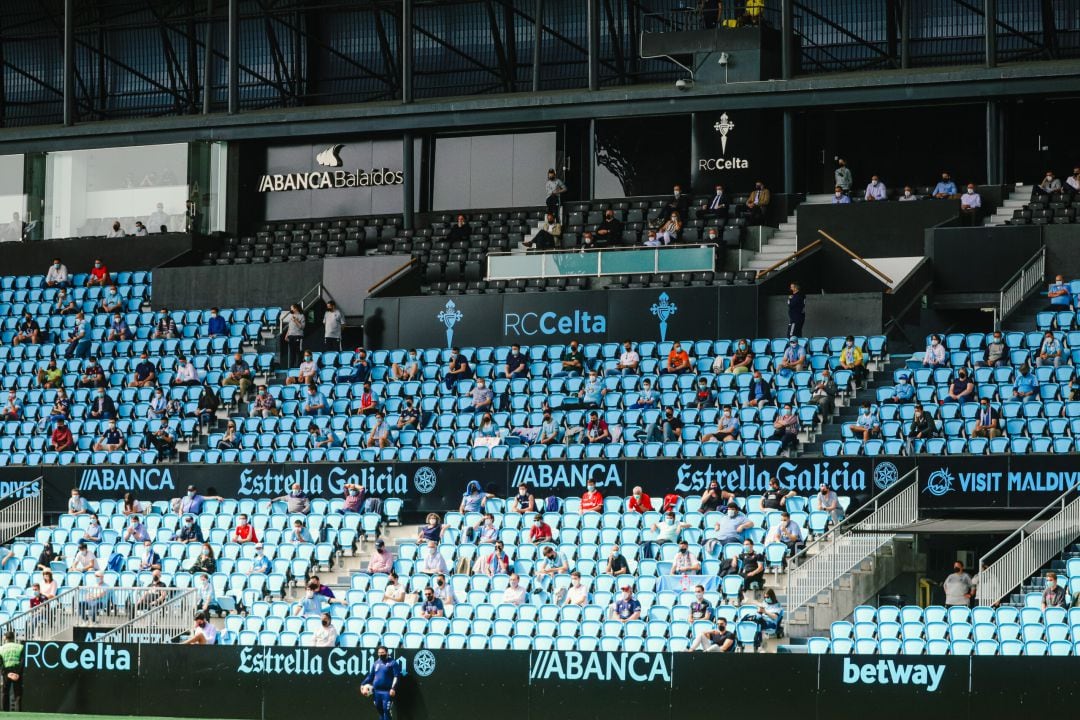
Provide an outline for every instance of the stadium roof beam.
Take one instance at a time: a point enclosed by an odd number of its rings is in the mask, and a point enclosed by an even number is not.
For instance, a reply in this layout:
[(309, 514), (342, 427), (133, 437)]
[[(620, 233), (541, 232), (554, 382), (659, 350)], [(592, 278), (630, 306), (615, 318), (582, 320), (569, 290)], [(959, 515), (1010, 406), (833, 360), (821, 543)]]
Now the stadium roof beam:
[(863, 46), (880, 55), (890, 64), (895, 65), (895, 57), (890, 55), (887, 51), (883, 50), (876, 44), (871, 42), (860, 36), (824, 15), (813, 10), (802, 3), (796, 2), (795, 7), (801, 11), (835, 30), (841, 34), (851, 39), (857, 44)]

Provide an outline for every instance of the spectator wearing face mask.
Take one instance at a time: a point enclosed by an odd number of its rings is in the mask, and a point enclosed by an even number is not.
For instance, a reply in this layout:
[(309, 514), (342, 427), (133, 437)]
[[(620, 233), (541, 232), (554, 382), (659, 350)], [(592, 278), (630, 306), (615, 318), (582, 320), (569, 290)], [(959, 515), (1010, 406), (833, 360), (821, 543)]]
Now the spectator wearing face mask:
[(962, 404), (971, 401), (976, 400), (975, 385), (965, 369), (961, 368), (949, 385), (949, 390), (944, 402), (953, 402)]
[(232, 534), (231, 541), (239, 544), (254, 543), (258, 543), (258, 537), (254, 527), (249, 522), (247, 514), (240, 514), (237, 518), (235, 527)]
[(892, 396), (883, 401), (895, 404), (903, 404), (913, 402), (916, 394), (915, 389), (907, 373), (900, 373), (897, 378), (897, 383), (894, 387)]
[(955, 196), (958, 192), (956, 184), (952, 180), (949, 172), (943, 172), (941, 180), (936, 184), (931, 193), (933, 198), (942, 199), (949, 198)]
[(739, 441), (740, 437), (741, 424), (737, 416), (733, 414), (731, 407), (725, 406), (717, 420), (717, 427), (714, 432), (705, 434), (702, 439), (703, 442), (715, 441), (718, 442)]
[(322, 613), (320, 620), (320, 628), (315, 631), (313, 638), (313, 643), (314, 647), (335, 647), (337, 643), (338, 633), (331, 620), (331, 616), (327, 613)]
[[(780, 374), (789, 375), (803, 370), (806, 364), (807, 360), (805, 349), (798, 341), (795, 336), (792, 336), (782, 356), (779, 366)], [(795, 331), (794, 325), (798, 324), (797, 332), (801, 332), (801, 324), (792, 319), (790, 330)], [(793, 285), (792, 288), (797, 288), (797, 285)], [(794, 298), (795, 294), (790, 297)]]
[(346, 483), (344, 489), (343, 507), (339, 512), (342, 514), (362, 512), (365, 490), (363, 486), (356, 484)]
[(580, 513), (593, 512), (602, 512), (604, 503), (602, 494), (597, 490), (594, 482), (590, 481), (587, 484), (587, 488), (581, 499)]
[(880, 421), (877, 413), (873, 408), (869, 401), (864, 401), (861, 405), (859, 414), (855, 422), (847, 425), (846, 429), (852, 436), (865, 442), (880, 435)]
[(993, 333), (990, 339), (988, 339), (985, 348), (983, 358), (976, 363), (976, 367), (1002, 367), (1008, 364), (1008, 348), (1004, 340), (1002, 333), (999, 329)]
[(700, 574), (701, 570), (701, 564), (699, 558), (689, 550), (688, 542), (684, 539), (679, 541), (679, 548), (672, 561), (671, 573), (674, 575), (689, 575)]
[(179, 337), (179, 329), (174, 319), (170, 314), (167, 308), (162, 308), (159, 312), (152, 337), (155, 339), (171, 339)]
[(383, 573), (388, 574), (393, 571), (395, 558), (392, 551), (388, 550), (384, 540), (381, 538), (375, 541), (375, 549), (370, 558), (367, 568), (369, 574)]
[(479, 521), (469, 528), (469, 538), (473, 540), (478, 544), (490, 544), (495, 543), (499, 533), (499, 529), (494, 520), (494, 516), (490, 513), (485, 512)]
[(605, 568), (605, 574), (615, 576), (617, 576), (629, 574), (629, 567), (626, 558), (622, 553), (619, 544), (614, 544), (609, 555)]
[(490, 552), (479, 556), (473, 570), (475, 574), (491, 577), (509, 573), (511, 566), (510, 560), (504, 549), (504, 544), (500, 541), (495, 543)]
[(437, 542), (441, 540), (447, 526), (441, 523), (438, 515), (434, 513), (429, 513), (426, 518), (425, 524), (419, 528), (418, 533), (417, 544), (423, 544), (432, 541)]
[(852, 381), (856, 387), (860, 385), (864, 382), (867, 375), (867, 370), (864, 363), (864, 359), (862, 351), (856, 344), (852, 335), (846, 337), (844, 345), (841, 349), (839, 356), (839, 362), (842, 369), (849, 370), (852, 374)]
[(851, 198), (846, 194), (841, 186), (837, 185), (834, 189), (834, 196), (830, 203), (835, 204), (851, 204)]
[(746, 207), (750, 212), (750, 224), (763, 224), (765, 217), (765, 213), (771, 201), (771, 194), (762, 181), (756, 181), (754, 190), (751, 193), (746, 203)]
[(620, 220), (616, 218), (613, 210), (607, 209), (605, 212), (603, 221), (597, 227), (595, 232), (597, 245), (617, 245), (622, 242), (623, 234), (623, 224)]
[(46, 287), (53, 288), (66, 288), (72, 286), (72, 281), (65, 264), (62, 263), (60, 258), (54, 258), (53, 262), (46, 274), (45, 281)]
[(182, 644), (191, 645), (212, 645), (216, 644), (217, 638), (217, 629), (210, 621), (205, 613), (200, 612), (196, 615), (193, 628), (188, 638)]
[(1062, 361), (1062, 345), (1056, 336), (1053, 331), (1047, 331), (1044, 335), (1043, 339), (1039, 347), (1036, 358), (1036, 365), (1040, 367), (1047, 366), (1059, 367)]
[(887, 201), (888, 198), (886, 186), (882, 183), (877, 175), (873, 175), (870, 182), (867, 186), (864, 195), (864, 200), (870, 202), (879, 201)]
[(801, 426), (798, 416), (790, 404), (785, 404), (777, 415), (773, 422), (774, 431), (774, 438), (778, 438), (781, 444), (781, 451), (797, 451), (799, 446), (799, 434)]
[(211, 308), (209, 320), (208, 321), (207, 333), (209, 337), (222, 336), (228, 334), (228, 327), (224, 317), (221, 316), (218, 307)]
[(642, 514), (653, 511), (652, 501), (648, 494), (644, 493), (640, 486), (635, 486), (632, 491), (632, 495), (627, 502), (627, 511)]
[(532, 526), (529, 535), (529, 542), (533, 544), (539, 544), (553, 541), (553, 531), (550, 525), (544, 521), (543, 515), (538, 513), (534, 517)]
[(186, 544), (193, 542), (201, 543), (205, 541), (200, 527), (195, 521), (194, 515), (185, 514), (181, 523), (170, 539), (173, 541)]
[(1048, 170), (1043, 178), (1038, 184), (1033, 187), (1032, 196), (1031, 198), (1033, 202), (1049, 198), (1052, 194), (1061, 190), (1062, 186), (1060, 181), (1052, 170)]
[(430, 574), (447, 573), (448, 571), (445, 558), (439, 550), (438, 542), (434, 541), (428, 541), (426, 552), (421, 560), (416, 567), (416, 572)]
[(583, 583), (580, 572), (574, 570), (570, 575), (570, 585), (566, 590), (563, 604), (580, 607), (585, 607), (589, 602), (589, 592), (587, 584)]
[(706, 597), (703, 585), (696, 585), (694, 589), (694, 599), (690, 604), (690, 619), (692, 622), (701, 620), (712, 621), (713, 609), (711, 602)]
[(395, 380), (402, 381), (412, 381), (421, 379), (422, 369), (416, 350), (409, 350), (406, 358), (392, 364), (391, 373)]
[(963, 564), (959, 561), (953, 563), (953, 572), (941, 583), (945, 596), (945, 607), (954, 606), (969, 607), (974, 588), (971, 576), (965, 572)]
[(298, 369), (297, 375), (288, 377), (284, 380), (286, 385), (309, 385), (317, 382), (318, 364), (314, 359), (310, 350), (304, 350), (303, 357)]
[(735, 543), (742, 542), (746, 532), (753, 527), (753, 522), (742, 512), (737, 503), (733, 501), (728, 504), (725, 514), (714, 524), (715, 541), (720, 544)]
[(104, 287), (110, 283), (110, 275), (108, 269), (100, 258), (94, 260), (93, 266), (88, 275), (85, 285), (88, 287)]
[(209, 617), (210, 612), (215, 611), (221, 616), (223, 611), (218, 601), (213, 585), (210, 581), (208, 574), (204, 572), (199, 575), (197, 579), (195, 588), (197, 597), (197, 607), (199, 611)]
[(918, 200), (919, 198), (913, 191), (912, 186), (905, 186), (903, 190), (903, 194), (899, 198), (899, 202), (909, 202)]
[(639, 620), (641, 615), (641, 604), (633, 595), (633, 589), (631, 585), (623, 585), (621, 597), (612, 605), (611, 609), (610, 618), (624, 623)]
[(844, 510), (840, 503), (837, 495), (827, 483), (822, 483), (815, 498), (815, 509), (819, 511), (828, 513), (833, 524), (839, 523), (844, 518)]
[(989, 399), (983, 397), (980, 401), (980, 407), (975, 416), (975, 426), (971, 434), (973, 438), (978, 437), (990, 439), (997, 437), (1001, 437), (1003, 433), (1000, 427), (1000, 419), (999, 412), (990, 405)]
[(689, 651), (701, 650), (707, 652), (734, 652), (736, 648), (735, 637), (727, 628), (727, 619), (721, 616), (717, 621), (716, 629), (703, 631), (698, 635), (690, 646)]
[(109, 423), (97, 442), (94, 446), (94, 451), (100, 451), (111, 452), (124, 449), (125, 445), (125, 439), (123, 434), (117, 427), (116, 420), (112, 419)]
[[(738, 341), (730, 361), (730, 365), (727, 371), (733, 374), (739, 374), (752, 371), (754, 355), (751, 351), (749, 341), (743, 339)], [(712, 370), (717, 373), (715, 361)]]
[(961, 218), (964, 225), (980, 225), (982, 220), (981, 209), (981, 196), (976, 190), (976, 186), (972, 183), (968, 183), (966, 191), (961, 197)]
[(678, 521), (673, 511), (667, 511), (660, 520), (652, 524), (650, 529), (653, 534), (653, 538), (644, 540), (641, 544), (642, 556), (646, 558), (656, 557), (657, 546), (677, 542), (681, 531), (691, 526), (687, 523)]
[(302, 490), (300, 484), (294, 482), (290, 488), (290, 492), (286, 495), (273, 498), (273, 502), (285, 502), (287, 506), (287, 510), (289, 514), (307, 514), (310, 510), (310, 499)]
[(926, 349), (922, 362), (923, 367), (935, 368), (948, 366), (947, 353), (939, 335), (933, 334), (931, 338), (930, 342)]
[(716, 218), (726, 220), (728, 216), (729, 200), (722, 185), (717, 184), (714, 189), (714, 195), (706, 201), (701, 204), (697, 213), (697, 218)]

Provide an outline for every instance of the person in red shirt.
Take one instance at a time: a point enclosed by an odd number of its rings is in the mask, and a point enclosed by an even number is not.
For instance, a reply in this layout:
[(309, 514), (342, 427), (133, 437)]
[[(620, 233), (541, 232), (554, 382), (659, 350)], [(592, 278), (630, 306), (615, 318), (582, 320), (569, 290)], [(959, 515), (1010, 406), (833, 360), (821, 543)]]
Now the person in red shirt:
[(93, 267), (86, 282), (87, 287), (97, 286), (104, 287), (109, 284), (109, 272), (102, 260), (99, 258), (95, 259)]
[(653, 510), (651, 498), (645, 493), (639, 485), (633, 488), (632, 496), (628, 499), (627, 510), (630, 512), (635, 512), (642, 514)]
[(587, 492), (582, 496), (580, 510), (582, 513), (589, 512), (603, 512), (603, 495), (597, 490), (594, 482), (590, 481), (587, 484)]
[(529, 534), (529, 542), (535, 544), (539, 544), (552, 541), (553, 537), (553, 532), (551, 526), (544, 522), (542, 513), (534, 516), (534, 522)]
[(675, 342), (668, 356), (666, 367), (661, 370), (661, 374), (681, 374), (687, 372), (691, 369), (689, 354), (681, 348), (681, 343)]
[(52, 449), (57, 452), (72, 450), (74, 449), (74, 440), (70, 429), (63, 418), (57, 419), (55, 427), (50, 437)]
[(257, 543), (258, 539), (254, 527), (248, 523), (248, 517), (245, 513), (238, 516), (232, 540), (237, 543)]

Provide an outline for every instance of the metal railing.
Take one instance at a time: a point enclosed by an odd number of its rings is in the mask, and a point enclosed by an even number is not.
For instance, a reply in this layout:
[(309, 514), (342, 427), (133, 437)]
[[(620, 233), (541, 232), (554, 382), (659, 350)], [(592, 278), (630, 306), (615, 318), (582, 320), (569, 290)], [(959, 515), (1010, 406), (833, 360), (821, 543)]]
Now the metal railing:
[(178, 589), (172, 588), (148, 589), (141, 602), (136, 608), (146, 608), (143, 612), (130, 620), (95, 638), (96, 642), (137, 643), (167, 643), (191, 629), (199, 601), (198, 593), (193, 589)]
[(979, 581), (976, 597), (980, 605), (991, 605), (1000, 601), (1052, 559), (1056, 557), (1080, 536), (1080, 495), (1075, 488), (1071, 488), (1060, 496), (1026, 523), (985, 554), (980, 560), (978, 577)]
[(889, 276), (874, 266), (864, 258), (853, 251), (841, 242), (831, 236), (823, 230), (819, 229), (818, 234), (835, 245), (855, 261), (858, 265), (871, 274), (878, 280), (887, 286), (884, 292), (890, 292), (894, 282)]
[(715, 270), (717, 246), (712, 244), (665, 246), (653, 248), (608, 248), (604, 249), (553, 251), (526, 254), (514, 253), (489, 253), (487, 257), (487, 280), (508, 280), (522, 278), (535, 278), (645, 274), (652, 273), (699, 272)]
[[(105, 629), (127, 624), (133, 619), (180, 596), (195, 593), (193, 589), (161, 588), (130, 588), (82, 586), (63, 591), (53, 599), (12, 617), (0, 626), (0, 634), (11, 629), (18, 637), (28, 640), (46, 640), (69, 634), (75, 626), (93, 625)], [(187, 615), (185, 628), (190, 626), (194, 610), (192, 604), (192, 611)]]
[[(43, 477), (40, 476), (33, 481), (24, 484), (24, 488), (18, 488), (0, 497), (0, 504), (15, 499), (0, 509), (0, 543), (5, 544), (26, 532), (41, 525), (43, 521)], [(36, 485), (37, 490), (26, 494), (25, 488), (31, 488)]]
[(832, 587), (844, 576), (878, 551), (895, 537), (895, 529), (916, 521), (918, 514), (918, 468), (910, 471), (896, 482), (894, 487), (902, 486), (900, 490), (886, 501), (881, 498), (890, 492), (884, 491), (848, 516), (821, 537), (791, 558), (786, 575), (786, 604), (788, 617), (807, 604), (823, 591)]
[(1004, 321), (1006, 317), (1029, 297), (1032, 292), (1044, 282), (1045, 276), (1045, 247), (1042, 247), (1028, 260), (1022, 268), (1008, 280), (1000, 291), (999, 298), (997, 323)]
[(822, 246), (822, 240), (818, 239), (801, 249), (798, 249), (793, 253), (770, 266), (758, 272), (756, 277), (759, 281), (766, 276), (796, 261), (805, 255), (816, 250)]

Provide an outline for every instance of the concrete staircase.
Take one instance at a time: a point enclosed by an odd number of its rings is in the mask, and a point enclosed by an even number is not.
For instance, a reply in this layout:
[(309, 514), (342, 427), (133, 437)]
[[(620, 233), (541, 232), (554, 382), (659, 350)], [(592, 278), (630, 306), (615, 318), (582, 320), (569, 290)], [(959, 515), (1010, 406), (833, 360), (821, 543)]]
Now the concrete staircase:
[(743, 268), (760, 271), (768, 268), (785, 259), (795, 253), (797, 248), (796, 226), (797, 210), (774, 231), (769, 233), (770, 228), (762, 228), (763, 235), (760, 250), (753, 254), (742, 264)]
[(1030, 185), (1017, 185), (1014, 189), (997, 210), (994, 215), (984, 218), (983, 224), (988, 226), (993, 225), (1004, 225), (1007, 221), (1013, 217), (1014, 210), (1020, 209), (1030, 202), (1031, 195), (1033, 187)]

